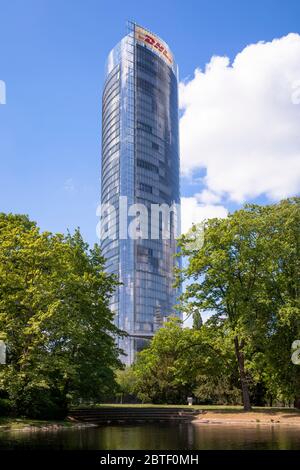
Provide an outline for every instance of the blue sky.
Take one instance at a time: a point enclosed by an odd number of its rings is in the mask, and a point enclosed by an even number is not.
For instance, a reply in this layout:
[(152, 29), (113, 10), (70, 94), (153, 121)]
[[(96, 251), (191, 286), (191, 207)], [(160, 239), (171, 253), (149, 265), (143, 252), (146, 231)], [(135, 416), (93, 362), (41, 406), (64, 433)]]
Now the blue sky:
[[(224, 0), (149, 1), (53, 0), (0, 0), (0, 79), (6, 82), (7, 104), (0, 106), (0, 211), (26, 213), (44, 229), (63, 232), (79, 225), (86, 239), (91, 243), (96, 241), (95, 227), (97, 222), (95, 212), (100, 193), (101, 108), (104, 62), (109, 51), (126, 32), (126, 19), (132, 19), (155, 32), (168, 42), (179, 65), (181, 79), (191, 80), (196, 67), (203, 68), (213, 55), (226, 56), (232, 59), (249, 44), (265, 41), (299, 32), (300, 1), (256, 0), (246, 1)], [(195, 192), (188, 177), (182, 180), (182, 194), (189, 197)], [(227, 200), (226, 208), (236, 208), (240, 203)], [(263, 193), (257, 200), (264, 201)]]

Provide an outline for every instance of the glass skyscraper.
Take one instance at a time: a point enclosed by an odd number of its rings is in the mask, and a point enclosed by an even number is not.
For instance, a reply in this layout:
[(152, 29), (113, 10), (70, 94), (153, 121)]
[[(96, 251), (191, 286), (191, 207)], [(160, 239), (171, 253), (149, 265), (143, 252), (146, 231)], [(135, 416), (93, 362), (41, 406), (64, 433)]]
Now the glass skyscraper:
[[(140, 26), (130, 22), (128, 34), (111, 50), (107, 60), (102, 101), (102, 157), (101, 202), (104, 209), (101, 216), (101, 248), (107, 261), (106, 268), (110, 273), (115, 273), (121, 283), (112, 299), (111, 304), (117, 326), (129, 334), (119, 342), (127, 356), (122, 359), (127, 364), (133, 363), (135, 352), (142, 349), (146, 342), (163, 323), (167, 316), (181, 315), (174, 309), (179, 292), (173, 286), (174, 279), (173, 268), (181, 262), (174, 256), (177, 252), (175, 236), (180, 227), (179, 152), (178, 121), (178, 77), (177, 66), (168, 45), (156, 35)], [(159, 209), (154, 218), (151, 207), (172, 208), (166, 216)], [(148, 209), (143, 230), (139, 226), (144, 207)], [(135, 221), (135, 236), (128, 235), (128, 225)], [(106, 207), (115, 207), (113, 213)]]

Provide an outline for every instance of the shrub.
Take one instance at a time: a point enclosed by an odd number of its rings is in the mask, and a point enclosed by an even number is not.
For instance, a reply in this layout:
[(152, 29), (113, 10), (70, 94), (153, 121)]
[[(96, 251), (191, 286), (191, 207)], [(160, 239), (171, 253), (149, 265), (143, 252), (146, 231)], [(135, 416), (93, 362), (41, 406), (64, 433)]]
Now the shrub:
[(11, 411), (11, 407), (10, 400), (6, 398), (0, 398), (0, 416), (7, 416), (9, 415)]

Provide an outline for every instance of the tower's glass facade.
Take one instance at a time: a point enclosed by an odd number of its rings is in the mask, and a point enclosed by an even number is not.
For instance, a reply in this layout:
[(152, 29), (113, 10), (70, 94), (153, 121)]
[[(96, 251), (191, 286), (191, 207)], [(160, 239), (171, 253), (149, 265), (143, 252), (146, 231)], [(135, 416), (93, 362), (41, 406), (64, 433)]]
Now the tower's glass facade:
[[(109, 210), (102, 212), (101, 243), (103, 254), (107, 260), (106, 269), (117, 275), (121, 284), (112, 299), (111, 307), (115, 312), (117, 326), (128, 333), (128, 337), (121, 340), (120, 345), (127, 355), (124, 359), (124, 363), (131, 364), (135, 355), (169, 315), (180, 315), (173, 310), (179, 291), (173, 287), (173, 268), (179, 261), (176, 255), (176, 236), (180, 226), (179, 159), (178, 118), (178, 93), (177, 66), (167, 45), (154, 34), (132, 23), (129, 32), (110, 53), (107, 61), (102, 106), (102, 159), (101, 198), (102, 206), (114, 207), (114, 211)], [(135, 233), (140, 235), (132, 237), (127, 227), (135, 220)], [(144, 217), (143, 229), (139, 227), (140, 217)], [(170, 208), (169, 212), (160, 211), (161, 207)]]

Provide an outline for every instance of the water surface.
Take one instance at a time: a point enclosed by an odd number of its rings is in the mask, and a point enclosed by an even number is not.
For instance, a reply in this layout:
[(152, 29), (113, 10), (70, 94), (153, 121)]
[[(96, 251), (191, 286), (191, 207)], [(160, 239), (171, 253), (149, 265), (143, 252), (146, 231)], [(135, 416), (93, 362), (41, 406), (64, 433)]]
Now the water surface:
[(243, 427), (238, 426), (232, 427), (222, 425), (192, 424), (180, 424), (149, 424), (124, 426), (118, 425), (76, 429), (65, 429), (46, 431), (12, 431), (0, 432), (0, 449), (53, 449), (67, 450), (71, 449), (94, 450), (133, 450), (137, 449), (146, 450), (203, 450), (238, 449), (267, 450), (300, 450), (300, 429), (296, 427), (278, 426), (260, 426), (262, 425)]

